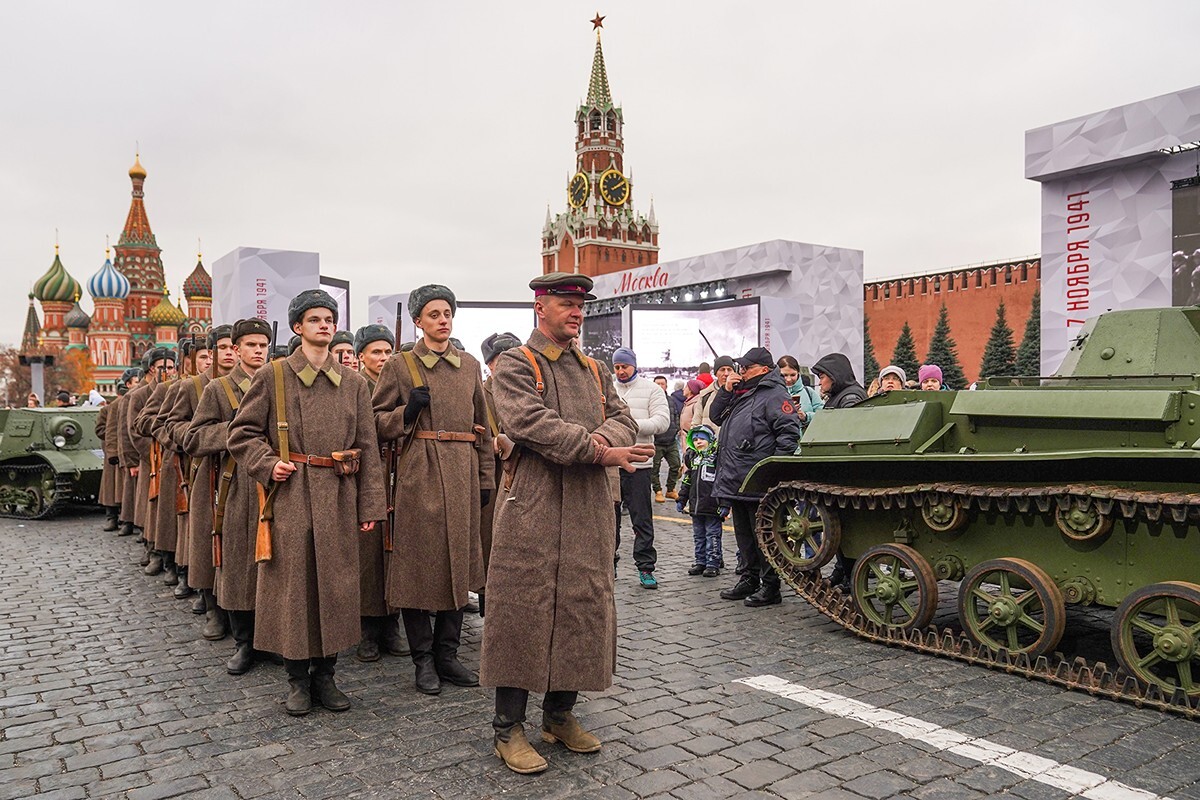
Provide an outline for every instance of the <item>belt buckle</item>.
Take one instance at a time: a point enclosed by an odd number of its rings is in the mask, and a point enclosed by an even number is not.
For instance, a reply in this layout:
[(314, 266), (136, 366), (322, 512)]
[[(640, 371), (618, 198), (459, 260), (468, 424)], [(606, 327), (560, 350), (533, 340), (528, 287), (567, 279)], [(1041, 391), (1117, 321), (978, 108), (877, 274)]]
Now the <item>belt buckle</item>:
[(449, 436), (446, 436), (447, 432), (444, 430), (438, 430), (436, 433), (436, 440), (440, 442), (449, 440)]

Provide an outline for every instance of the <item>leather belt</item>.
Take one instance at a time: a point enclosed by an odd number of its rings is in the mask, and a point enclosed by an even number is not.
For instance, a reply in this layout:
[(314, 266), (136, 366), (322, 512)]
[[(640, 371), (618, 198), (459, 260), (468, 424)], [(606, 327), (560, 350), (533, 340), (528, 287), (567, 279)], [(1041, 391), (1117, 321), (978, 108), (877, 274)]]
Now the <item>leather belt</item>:
[(440, 441), (448, 441), (473, 443), (477, 441), (477, 437), (475, 433), (468, 432), (434, 431), (419, 430), (415, 432), (414, 437), (418, 439), (422, 439)]
[(290, 453), (290, 459), (292, 463), (303, 463), (315, 467), (332, 468), (335, 462), (333, 458), (329, 457), (293, 453)]

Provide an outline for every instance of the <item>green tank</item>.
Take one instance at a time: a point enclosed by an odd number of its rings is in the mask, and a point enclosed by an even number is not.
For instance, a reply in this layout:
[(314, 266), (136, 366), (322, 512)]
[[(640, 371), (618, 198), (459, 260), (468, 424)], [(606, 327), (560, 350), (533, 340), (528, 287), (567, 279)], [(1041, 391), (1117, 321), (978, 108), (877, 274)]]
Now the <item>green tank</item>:
[(50, 518), (70, 502), (93, 504), (97, 501), (104, 460), (101, 443), (94, 430), (99, 409), (90, 407), (0, 409), (0, 516), (27, 519)]
[[(768, 562), (810, 603), (862, 637), (1004, 669), (1056, 684), (1196, 715), (1200, 699), (1200, 344), (1200, 307), (1109, 312), (1081, 327), (1058, 374), (1041, 378), (993, 378), (972, 391), (899, 391), (877, 396), (851, 409), (820, 411), (802, 437), (799, 456), (765, 459), (747, 478), (745, 489), (766, 493), (758, 512), (758, 537)], [(1110, 645), (1121, 670), (1057, 653), (1074, 606), (1111, 607)], [(839, 552), (852, 563), (848, 596), (820, 574)], [(957, 627), (930, 628), (935, 613), (951, 598), (957, 604)]]

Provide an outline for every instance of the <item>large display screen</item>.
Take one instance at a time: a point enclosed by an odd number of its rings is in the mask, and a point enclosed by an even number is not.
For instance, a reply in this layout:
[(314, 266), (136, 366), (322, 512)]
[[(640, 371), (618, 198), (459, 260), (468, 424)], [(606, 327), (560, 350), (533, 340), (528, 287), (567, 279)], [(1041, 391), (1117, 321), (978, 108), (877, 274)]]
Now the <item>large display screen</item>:
[(758, 298), (706, 304), (635, 305), (631, 307), (630, 344), (637, 355), (639, 369), (643, 374), (664, 375), (670, 378), (694, 377), (701, 362), (711, 364), (718, 355), (740, 356), (751, 348), (759, 345), (760, 313)]
[(510, 332), (523, 342), (527, 340), (536, 323), (532, 304), (527, 302), (506, 303), (470, 302), (458, 302), (453, 322), (453, 336), (463, 343), (464, 349), (480, 361), (485, 377), (488, 373), (482, 354), (482, 342), (493, 333)]
[(350, 282), (345, 280), (322, 275), (319, 278), (319, 287), (330, 295), (338, 305), (338, 329), (352, 331), (356, 329), (351, 325), (350, 311)]
[(1179, 306), (1200, 304), (1200, 178), (1189, 178), (1172, 182), (1172, 305)]
[(611, 364), (611, 358), (615, 350), (621, 346), (622, 336), (621, 313), (608, 314), (586, 317), (583, 326), (581, 340), (581, 347), (586, 354), (606, 364)]

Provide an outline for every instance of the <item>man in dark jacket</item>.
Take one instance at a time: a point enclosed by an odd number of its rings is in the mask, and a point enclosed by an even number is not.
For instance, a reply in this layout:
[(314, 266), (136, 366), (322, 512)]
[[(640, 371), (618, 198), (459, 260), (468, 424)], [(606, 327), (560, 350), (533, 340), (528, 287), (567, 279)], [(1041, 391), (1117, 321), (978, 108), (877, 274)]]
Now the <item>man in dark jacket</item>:
[(823, 357), (812, 367), (812, 371), (817, 375), (820, 381), (820, 390), (825, 402), (824, 409), (848, 408), (865, 400), (867, 396), (864, 388), (856, 379), (848, 358), (840, 353), (833, 353)]
[(730, 377), (726, 385), (718, 390), (712, 405), (712, 417), (720, 426), (717, 472), (713, 493), (720, 504), (731, 510), (738, 549), (748, 569), (735, 586), (722, 592), (720, 597), (731, 600), (743, 600), (747, 607), (758, 607), (781, 603), (780, 579), (763, 557), (755, 536), (754, 523), (756, 508), (763, 495), (756, 493), (741, 493), (741, 485), (756, 464), (769, 456), (794, 454), (801, 434), (801, 427), (789, 394), (770, 351), (756, 346), (736, 361), (741, 377)]
[[(684, 402), (681, 390), (671, 393), (667, 392), (668, 386), (665, 376), (658, 376), (653, 380), (667, 395), (670, 418), (670, 424), (666, 431), (654, 436), (655, 454), (652, 462), (651, 473), (652, 487), (656, 502), (663, 502), (667, 499), (678, 500), (676, 488), (681, 472), (681, 461), (678, 441), (680, 430), (680, 416)], [(664, 459), (668, 462), (668, 473), (665, 496), (661, 480), (661, 466)]]
[[(857, 382), (848, 358), (840, 352), (824, 356), (812, 367), (812, 371), (819, 377), (821, 393), (825, 400), (825, 409), (849, 408), (862, 402), (867, 398), (866, 392), (862, 385)], [(836, 565), (830, 577), (831, 584), (842, 586), (848, 590), (854, 562), (845, 558), (839, 549), (836, 555)]]

